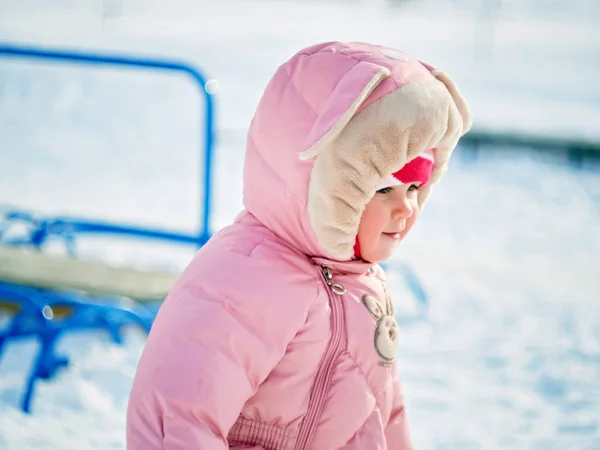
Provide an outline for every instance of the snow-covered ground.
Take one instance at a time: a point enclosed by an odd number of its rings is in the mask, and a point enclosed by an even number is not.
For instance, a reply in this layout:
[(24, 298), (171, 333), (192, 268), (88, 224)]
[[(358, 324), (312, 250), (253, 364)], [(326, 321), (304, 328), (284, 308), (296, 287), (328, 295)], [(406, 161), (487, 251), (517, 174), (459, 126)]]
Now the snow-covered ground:
[[(556, 449), (593, 450), (600, 448), (600, 286), (600, 177), (594, 164), (575, 171), (564, 162), (528, 151), (487, 151), (475, 162), (459, 154), (396, 259), (410, 264), (428, 290), (430, 304), (425, 317), (405, 322), (399, 356), (417, 449)], [(245, 131), (264, 86), (278, 64), (302, 47), (323, 40), (364, 40), (400, 47), (450, 72), (471, 102), (477, 128), (522, 131), (600, 140), (600, 4), (591, 0), (564, 2), (508, 0), (293, 2), (90, 0), (0, 0), (0, 41), (90, 48), (191, 60), (220, 85), (217, 100), (219, 143), (216, 152), (214, 230), (228, 223), (241, 208), (241, 174)], [(194, 231), (200, 213), (198, 184), (201, 106), (196, 86), (183, 76), (65, 67), (0, 60), (0, 201), (46, 213), (73, 214)], [(76, 334), (63, 339), (59, 348), (71, 356), (75, 364), (38, 389), (31, 417), (21, 413), (16, 406), (36, 347), (34, 341), (10, 345), (0, 361), (0, 449), (124, 449), (124, 417), (127, 395), (144, 338), (138, 330), (130, 330), (124, 347), (113, 345), (105, 335)], [(181, 267), (192, 254), (187, 250), (166, 254), (164, 247), (131, 254), (122, 243), (108, 248), (90, 240), (83, 250), (138, 264)], [(415, 302), (398, 273), (390, 272), (402, 319), (414, 314)]]

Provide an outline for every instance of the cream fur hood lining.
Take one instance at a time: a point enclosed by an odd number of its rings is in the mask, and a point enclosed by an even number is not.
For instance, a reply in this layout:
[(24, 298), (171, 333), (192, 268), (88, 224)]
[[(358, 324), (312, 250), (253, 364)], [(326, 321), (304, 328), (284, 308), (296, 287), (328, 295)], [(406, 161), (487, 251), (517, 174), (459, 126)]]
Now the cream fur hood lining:
[(375, 101), (360, 112), (356, 113), (372, 91), (388, 74), (383, 67), (365, 87), (359, 96), (328, 133), (314, 145), (299, 156), (304, 160), (314, 158), (308, 193), (308, 211), (313, 229), (320, 245), (335, 259), (346, 260), (353, 258), (353, 249), (361, 216), (366, 205), (374, 193), (375, 186), (422, 152), (430, 148), (434, 148), (435, 164), (430, 181), (418, 194), (419, 205), (423, 207), (434, 185), (447, 169), (450, 156), (458, 141), (471, 127), (471, 115), (467, 104), (450, 77), (443, 72), (430, 68), (432, 76), (429, 80), (405, 85)]

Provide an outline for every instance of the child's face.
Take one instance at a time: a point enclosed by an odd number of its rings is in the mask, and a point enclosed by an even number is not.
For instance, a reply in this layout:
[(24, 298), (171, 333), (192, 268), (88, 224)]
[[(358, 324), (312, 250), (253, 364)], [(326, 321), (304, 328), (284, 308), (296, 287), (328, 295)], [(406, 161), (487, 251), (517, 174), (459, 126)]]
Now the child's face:
[(413, 226), (419, 213), (419, 208), (417, 196), (419, 183), (400, 185), (382, 189), (376, 192), (374, 196), (366, 206), (361, 219), (358, 232), (358, 238), (361, 256), (364, 260), (375, 263), (383, 261), (391, 257), (397, 247)]

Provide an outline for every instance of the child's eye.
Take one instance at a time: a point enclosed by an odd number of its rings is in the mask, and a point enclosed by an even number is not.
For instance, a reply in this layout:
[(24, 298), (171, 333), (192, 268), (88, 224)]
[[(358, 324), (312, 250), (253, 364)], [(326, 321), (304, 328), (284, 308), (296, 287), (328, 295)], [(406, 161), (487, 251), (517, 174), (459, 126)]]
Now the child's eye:
[(419, 185), (415, 184), (411, 184), (413, 185), (409, 186), (408, 191), (414, 191), (419, 190)]
[(392, 191), (393, 188), (391, 187), (387, 187), (380, 189), (376, 192), (382, 194), (386, 194)]

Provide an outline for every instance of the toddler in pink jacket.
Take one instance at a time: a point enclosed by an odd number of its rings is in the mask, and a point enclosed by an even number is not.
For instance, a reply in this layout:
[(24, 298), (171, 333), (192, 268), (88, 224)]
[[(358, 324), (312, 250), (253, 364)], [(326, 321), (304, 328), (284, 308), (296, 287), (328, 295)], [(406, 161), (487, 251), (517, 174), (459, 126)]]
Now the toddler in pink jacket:
[(248, 132), (244, 173), (243, 210), (231, 225), (218, 232), (199, 252), (180, 277), (160, 309), (137, 368), (127, 411), (127, 449), (132, 450), (217, 450), (221, 449), (288, 450), (327, 449), (404, 450), (411, 448), (402, 392), (395, 365), (399, 335), (391, 294), (379, 262), (388, 258), (412, 227), (433, 186), (447, 168), (449, 158), (460, 137), (472, 126), (468, 106), (448, 75), (400, 51), (370, 44), (330, 42), (304, 49), (280, 66), (265, 90)]

